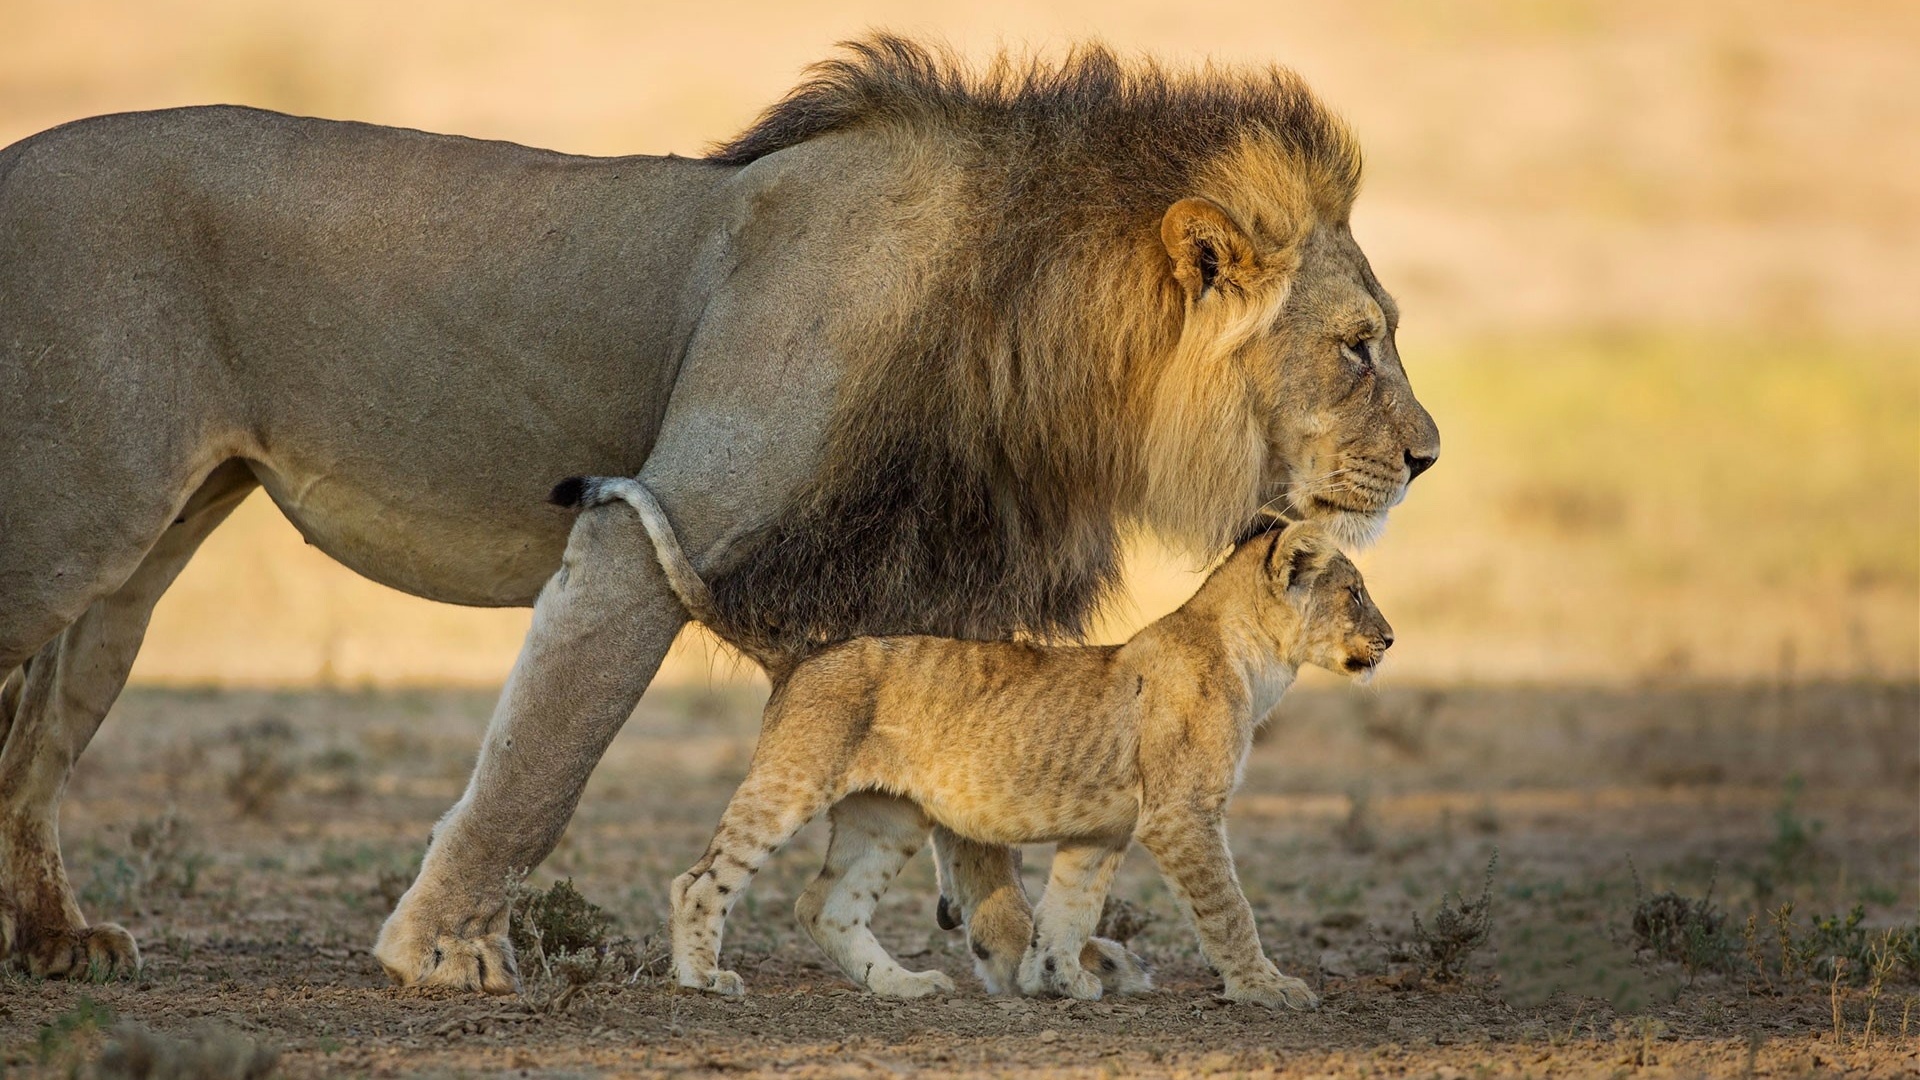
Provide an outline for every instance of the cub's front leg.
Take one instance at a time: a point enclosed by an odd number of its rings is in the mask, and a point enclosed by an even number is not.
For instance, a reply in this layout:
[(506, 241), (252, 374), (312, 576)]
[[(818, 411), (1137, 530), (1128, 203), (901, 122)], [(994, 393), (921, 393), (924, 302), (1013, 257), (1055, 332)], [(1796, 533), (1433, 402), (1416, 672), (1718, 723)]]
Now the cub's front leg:
[(1181, 812), (1143, 827), (1136, 838), (1153, 854), (1162, 873), (1195, 928), (1206, 956), (1226, 982), (1224, 996), (1230, 1000), (1298, 1009), (1318, 1007), (1319, 999), (1303, 980), (1282, 974), (1260, 947), (1251, 908), (1239, 884), (1228, 844), (1223, 819), (1218, 813)]
[(1023, 995), (1055, 995), (1097, 1001), (1104, 992), (1099, 975), (1082, 967), (1082, 954), (1097, 924), (1107, 892), (1126, 851), (1125, 845), (1061, 844), (1056, 850), (1048, 885), (1034, 913), (1033, 937), (1020, 963), (1018, 978)]
[[(965, 929), (977, 974), (992, 995), (1019, 991), (1019, 966), (1032, 939), (1033, 911), (1020, 882), (1021, 855), (1018, 849), (974, 842), (939, 826), (932, 833), (940, 884), (939, 925), (944, 930)], [(1085, 943), (1080, 958), (1081, 967), (1098, 975), (1105, 995), (1146, 993), (1153, 988), (1151, 967), (1119, 942), (1093, 936)]]

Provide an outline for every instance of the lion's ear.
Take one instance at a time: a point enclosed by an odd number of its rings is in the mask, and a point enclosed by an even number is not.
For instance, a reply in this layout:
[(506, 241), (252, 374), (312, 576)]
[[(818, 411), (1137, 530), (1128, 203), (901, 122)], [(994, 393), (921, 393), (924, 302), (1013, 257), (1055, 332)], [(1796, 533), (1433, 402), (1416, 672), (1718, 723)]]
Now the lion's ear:
[(1173, 273), (1191, 300), (1196, 300), (1212, 289), (1221, 288), (1244, 292), (1256, 287), (1264, 277), (1253, 242), (1219, 205), (1205, 198), (1191, 197), (1176, 202), (1162, 215), (1161, 238), (1173, 265)]
[(1307, 586), (1324, 569), (1335, 548), (1323, 531), (1310, 523), (1293, 523), (1275, 537), (1266, 559), (1266, 570), (1278, 587), (1283, 589)]

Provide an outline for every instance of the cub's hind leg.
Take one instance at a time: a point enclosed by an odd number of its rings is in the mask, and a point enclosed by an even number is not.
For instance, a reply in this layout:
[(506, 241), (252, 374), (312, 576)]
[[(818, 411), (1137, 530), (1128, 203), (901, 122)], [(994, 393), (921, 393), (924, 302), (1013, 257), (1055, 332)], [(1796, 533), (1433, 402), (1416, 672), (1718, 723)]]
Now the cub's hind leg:
[(831, 809), (832, 833), (823, 869), (796, 902), (796, 915), (812, 938), (852, 980), (883, 996), (913, 998), (955, 990), (952, 980), (939, 971), (912, 972), (900, 966), (871, 933), (870, 922), (875, 907), (894, 877), (923, 844), (929, 824), (917, 806), (907, 799), (865, 792), (844, 798)]
[(1049, 883), (1035, 912), (1032, 938), (1020, 964), (1018, 979), (1021, 992), (1028, 995), (1056, 995), (1095, 1001), (1104, 994), (1100, 976), (1084, 967), (1082, 958), (1101, 913), (1105, 898), (1126, 851), (1126, 846), (1061, 843), (1057, 849), (1051, 869)]
[(1222, 819), (1218, 814), (1179, 813), (1142, 826), (1137, 839), (1153, 854), (1163, 875), (1195, 928), (1206, 956), (1225, 981), (1224, 996), (1231, 1000), (1298, 1009), (1318, 1007), (1319, 999), (1303, 980), (1282, 974), (1261, 948), (1250, 906), (1239, 884)]
[(941, 880), (940, 925), (949, 929), (964, 928), (977, 975), (990, 994), (1017, 993), (1018, 966), (1032, 930), (1032, 907), (1020, 878), (1022, 858), (1019, 848), (975, 842), (938, 826), (933, 831), (933, 844)]
[(748, 774), (728, 804), (714, 836), (701, 860), (674, 881), (670, 888), (672, 955), (678, 985), (728, 995), (744, 994), (744, 983), (736, 973), (719, 969), (718, 958), (726, 916), (762, 865), (809, 821), (839, 798), (841, 762), (819, 759), (820, 748), (844, 741), (836, 735), (834, 718), (794, 715), (790, 709), (782, 720), (779, 704), (771, 706)]

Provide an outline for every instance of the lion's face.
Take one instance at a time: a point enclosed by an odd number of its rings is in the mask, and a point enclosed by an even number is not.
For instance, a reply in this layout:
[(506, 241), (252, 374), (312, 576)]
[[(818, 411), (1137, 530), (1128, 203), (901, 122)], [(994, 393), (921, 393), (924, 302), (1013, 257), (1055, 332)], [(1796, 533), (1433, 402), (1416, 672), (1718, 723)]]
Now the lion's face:
[(1271, 331), (1249, 343), (1258, 392), (1267, 399), (1269, 453), (1262, 491), (1268, 507), (1286, 516), (1320, 523), (1344, 547), (1364, 546), (1379, 536), (1389, 510), (1402, 500), (1411, 481), (1436, 462), (1440, 448), (1437, 425), (1415, 396), (1394, 343), (1398, 313), (1346, 226), (1316, 228), (1305, 240), (1300, 269)]
[(1264, 512), (1320, 524), (1344, 547), (1362, 546), (1374, 540), (1413, 479), (1432, 465), (1440, 453), (1437, 426), (1412, 392), (1394, 341), (1398, 312), (1345, 225), (1297, 208), (1232, 213), (1208, 199), (1194, 198), (1175, 203), (1163, 218), (1162, 239), (1171, 261), (1171, 275), (1187, 295), (1182, 343), (1193, 350), (1178, 369), (1190, 375), (1162, 411), (1182, 421), (1166, 427), (1159, 461), (1181, 463), (1164, 469), (1155, 498), (1199, 521), (1231, 505), (1241, 509), (1231, 529)]

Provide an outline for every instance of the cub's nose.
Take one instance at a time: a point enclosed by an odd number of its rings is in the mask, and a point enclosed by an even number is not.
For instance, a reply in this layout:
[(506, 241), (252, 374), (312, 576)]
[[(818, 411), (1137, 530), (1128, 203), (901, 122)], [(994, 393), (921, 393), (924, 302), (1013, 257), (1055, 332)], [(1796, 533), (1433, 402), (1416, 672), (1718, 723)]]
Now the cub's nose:
[(1411, 450), (1406, 450), (1405, 455), (1405, 462), (1409, 471), (1408, 483), (1410, 483), (1431, 467), (1437, 460), (1437, 456), (1417, 454)]
[(1392, 647), (1395, 640), (1394, 636), (1390, 630), (1381, 636), (1380, 651), (1383, 653)]

